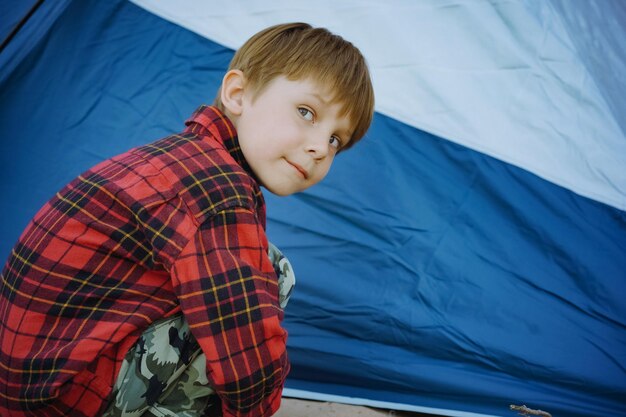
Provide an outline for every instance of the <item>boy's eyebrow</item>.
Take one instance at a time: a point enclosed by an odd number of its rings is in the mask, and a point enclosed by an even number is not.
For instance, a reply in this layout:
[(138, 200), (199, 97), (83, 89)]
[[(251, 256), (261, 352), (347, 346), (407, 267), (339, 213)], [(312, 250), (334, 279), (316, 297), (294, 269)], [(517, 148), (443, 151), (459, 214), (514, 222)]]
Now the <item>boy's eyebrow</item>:
[(325, 99), (320, 93), (316, 93), (306, 93), (311, 96), (312, 96), (317, 99), (325, 105), (329, 105), (331, 101), (332, 100)]

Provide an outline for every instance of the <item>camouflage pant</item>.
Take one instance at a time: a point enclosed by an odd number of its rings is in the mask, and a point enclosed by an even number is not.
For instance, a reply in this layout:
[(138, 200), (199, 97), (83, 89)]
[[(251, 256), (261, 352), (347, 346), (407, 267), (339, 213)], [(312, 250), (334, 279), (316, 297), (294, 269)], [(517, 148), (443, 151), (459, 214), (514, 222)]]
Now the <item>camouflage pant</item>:
[[(156, 322), (141, 335), (138, 341), (125, 357), (113, 389), (111, 404), (102, 417), (196, 417), (208, 415), (220, 416), (219, 402), (206, 376), (206, 358), (194, 337), (190, 333), (188, 325), (184, 317), (179, 314)], [(279, 298), (281, 309), (286, 306), (295, 283), (295, 277), (290, 263), (274, 245), (270, 244), (269, 255), (279, 279)]]

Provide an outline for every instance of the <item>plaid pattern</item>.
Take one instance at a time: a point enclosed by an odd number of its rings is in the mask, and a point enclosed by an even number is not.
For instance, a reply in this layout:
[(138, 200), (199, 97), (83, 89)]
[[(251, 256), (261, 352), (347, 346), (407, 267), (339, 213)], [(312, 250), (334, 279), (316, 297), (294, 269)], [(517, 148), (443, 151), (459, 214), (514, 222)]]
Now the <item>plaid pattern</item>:
[(149, 324), (182, 311), (207, 360), (207, 378), (221, 399), (224, 416), (264, 416), (273, 414), (279, 406), (283, 383), (289, 368), (285, 347), (286, 333), (279, 324), (284, 316), (279, 306), (277, 279), (267, 254), (268, 244), (265, 232), (265, 204), (259, 187), (239, 149), (234, 127), (216, 108), (202, 106), (188, 121), (185, 131), (105, 161), (71, 182), (40, 210), (20, 238), (4, 268), (0, 282), (0, 416), (97, 416), (103, 411), (125, 355)]

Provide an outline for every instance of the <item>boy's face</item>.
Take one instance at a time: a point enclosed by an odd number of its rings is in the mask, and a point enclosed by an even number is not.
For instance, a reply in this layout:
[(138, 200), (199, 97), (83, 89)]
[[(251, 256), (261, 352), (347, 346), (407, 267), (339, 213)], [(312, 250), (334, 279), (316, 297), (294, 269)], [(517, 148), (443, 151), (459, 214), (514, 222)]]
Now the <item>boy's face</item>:
[(321, 181), (326, 175), (338, 150), (348, 142), (351, 136), (351, 123), (347, 116), (340, 116), (341, 104), (331, 102), (332, 95), (310, 80), (291, 81), (280, 75), (268, 84), (264, 90), (255, 95), (252, 89), (243, 90), (241, 113), (234, 120), (242, 151), (251, 168), (265, 188), (277, 195), (287, 195), (304, 190)]

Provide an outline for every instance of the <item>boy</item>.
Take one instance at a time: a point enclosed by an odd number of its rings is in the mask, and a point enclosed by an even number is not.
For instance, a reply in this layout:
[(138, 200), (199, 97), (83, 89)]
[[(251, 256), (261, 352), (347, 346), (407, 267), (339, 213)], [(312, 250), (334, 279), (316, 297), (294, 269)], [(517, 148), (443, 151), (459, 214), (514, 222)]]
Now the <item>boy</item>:
[(305, 190), (325, 177), (336, 154), (354, 145), (368, 129), (373, 113), (373, 90), (365, 61), (356, 47), (328, 31), (298, 23), (273, 26), (255, 35), (237, 51), (225, 76), (213, 107), (201, 106), (188, 121), (185, 131), (105, 161), (75, 179), (41, 209), (19, 239), (4, 269), (0, 284), (0, 416), (109, 416), (166, 415), (193, 416), (220, 412), (225, 416), (269, 416), (277, 410), (289, 365), (286, 354), (286, 333), (280, 325), (283, 315), (277, 275), (289, 275), (279, 251), (271, 249), (265, 234), (265, 206), (260, 186), (282, 196)]

